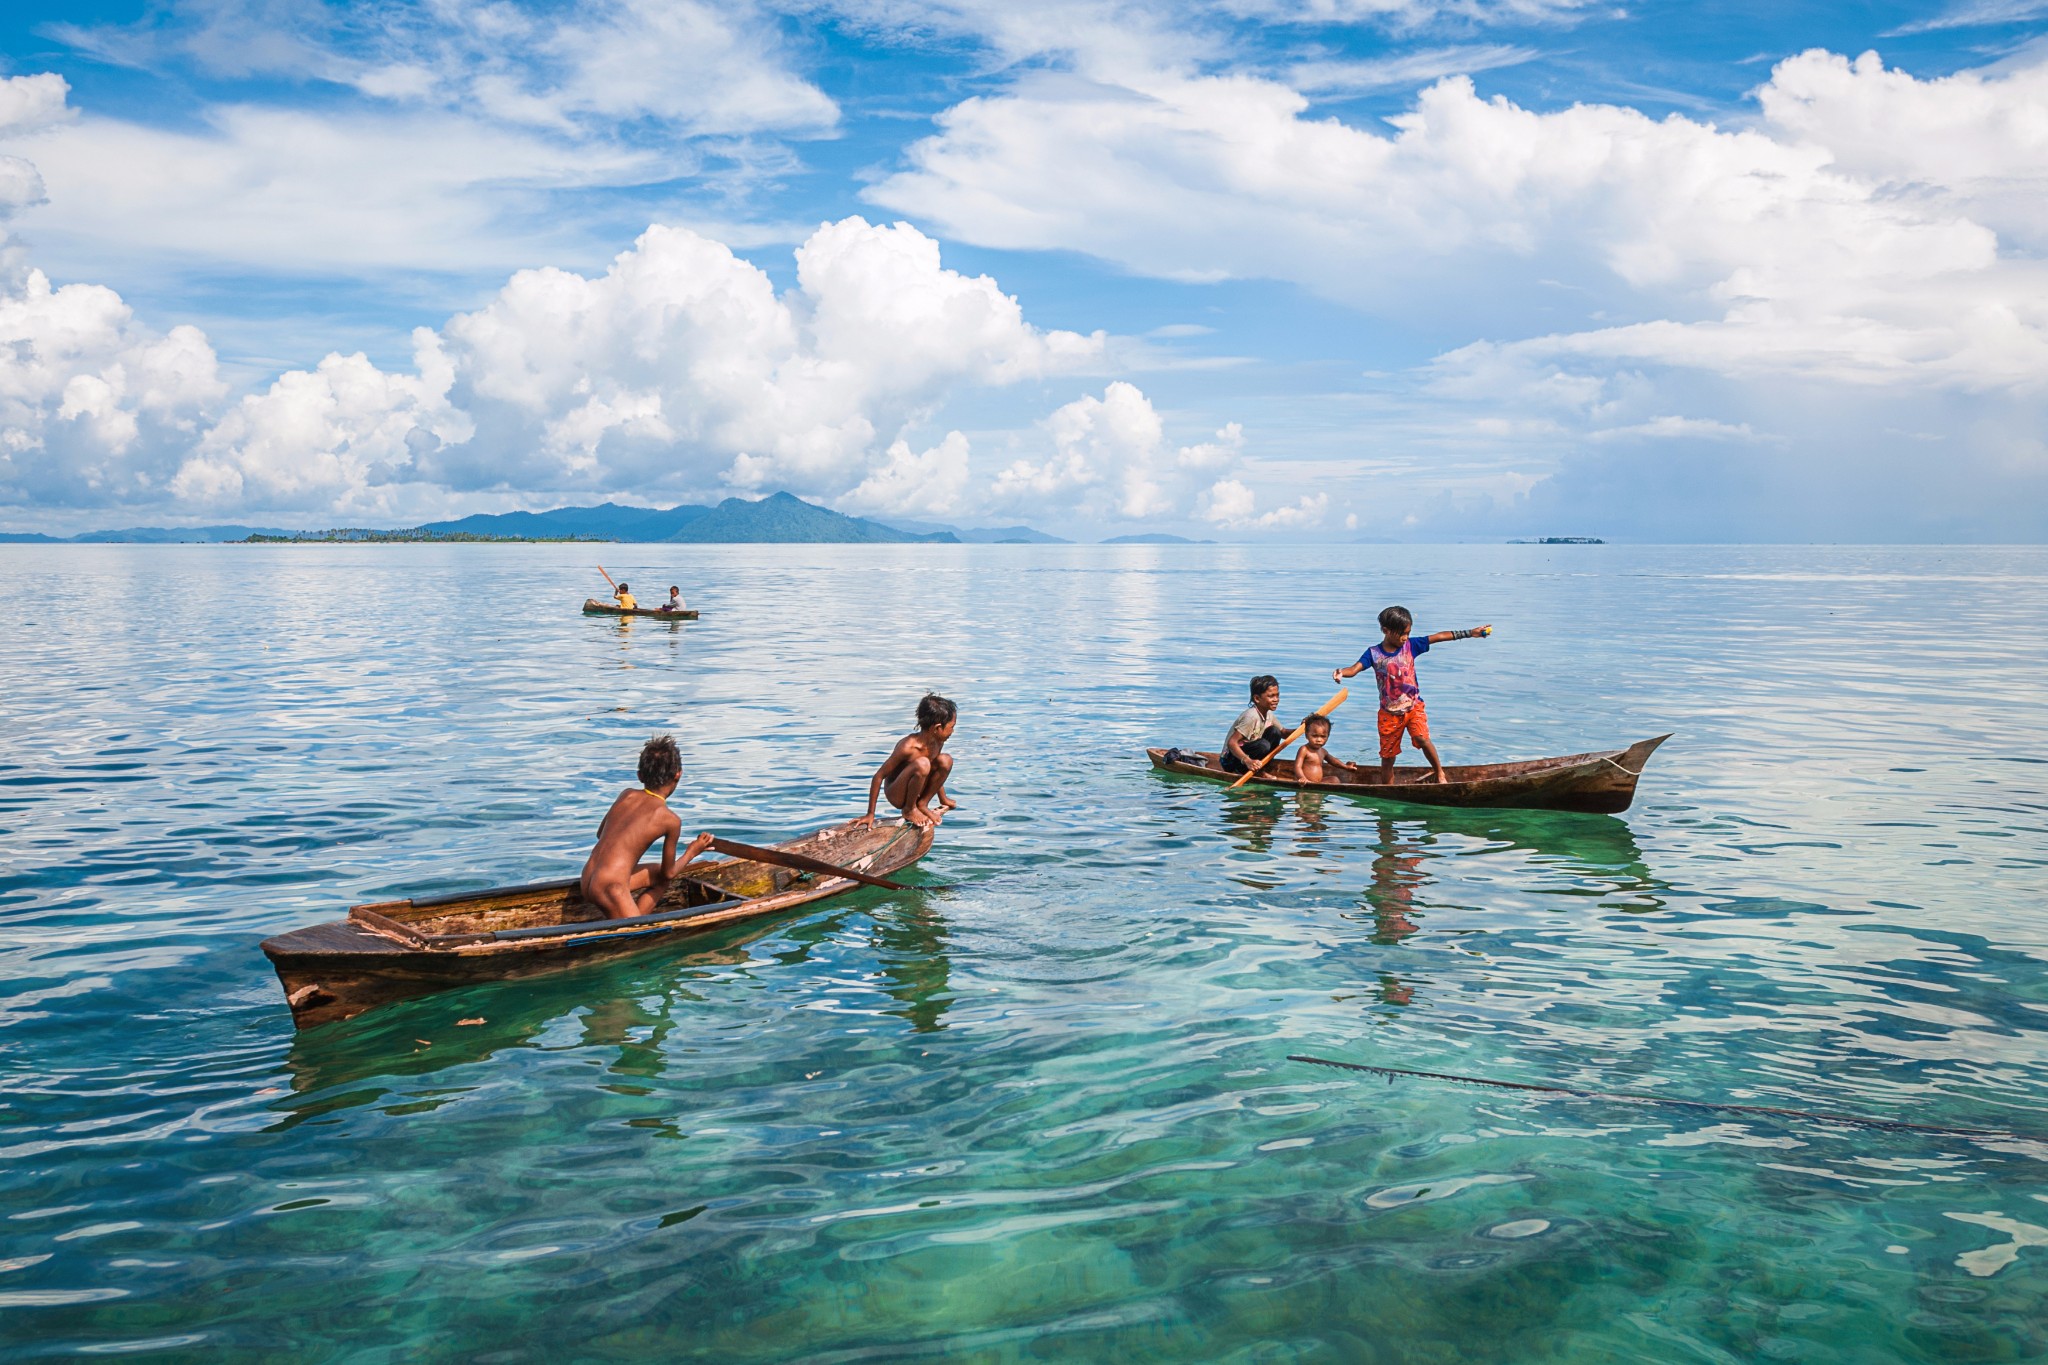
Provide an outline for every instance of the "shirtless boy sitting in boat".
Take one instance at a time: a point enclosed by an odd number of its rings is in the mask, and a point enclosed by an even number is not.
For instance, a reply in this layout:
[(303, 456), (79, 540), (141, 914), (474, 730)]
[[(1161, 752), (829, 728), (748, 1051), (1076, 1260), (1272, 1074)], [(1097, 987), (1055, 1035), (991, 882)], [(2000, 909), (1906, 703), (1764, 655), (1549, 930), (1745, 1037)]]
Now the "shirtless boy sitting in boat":
[(957, 725), (957, 708), (953, 702), (936, 694), (928, 694), (917, 704), (918, 731), (901, 738), (871, 779), (868, 810), (858, 823), (861, 828), (874, 825), (878, 794), (886, 793), (890, 803), (900, 809), (909, 823), (916, 826), (938, 825), (943, 812), (957, 807), (944, 788), (953, 766), (953, 757), (941, 752)]
[[(662, 734), (644, 744), (637, 767), (641, 788), (621, 791), (601, 824), (596, 844), (581, 874), (582, 896), (614, 920), (653, 913), (677, 870), (703, 853), (713, 841), (711, 833), (700, 833), (686, 848), (680, 861), (676, 856), (681, 820), (666, 806), (680, 779), (680, 756), (672, 738)], [(656, 838), (664, 840), (660, 867), (641, 866), (639, 859)]]
[(1303, 721), (1303, 741), (1294, 761), (1295, 772), (1298, 779), (1305, 782), (1320, 782), (1346, 776), (1356, 777), (1362, 775), (1362, 769), (1328, 754), (1326, 746), (1333, 730), (1330, 717), (1313, 713)]

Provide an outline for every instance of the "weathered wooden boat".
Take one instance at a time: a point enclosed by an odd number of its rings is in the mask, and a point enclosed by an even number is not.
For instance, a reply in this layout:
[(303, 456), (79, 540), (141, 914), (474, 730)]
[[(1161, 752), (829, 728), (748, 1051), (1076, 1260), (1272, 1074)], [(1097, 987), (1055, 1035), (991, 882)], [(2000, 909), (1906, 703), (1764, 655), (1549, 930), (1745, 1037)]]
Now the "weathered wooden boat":
[[(1487, 765), (1445, 765), (1446, 783), (1427, 781), (1431, 769), (1421, 765), (1396, 766), (1389, 781), (1381, 781), (1377, 763), (1360, 775), (1330, 774), (1324, 781), (1308, 782), (1298, 779), (1292, 758), (1275, 759), (1246, 785), (1349, 794), (1422, 805), (1556, 810), (1612, 814), (1628, 809), (1645, 764), (1669, 734), (1639, 742), (1623, 749)], [(1147, 750), (1153, 767), (1162, 771), (1235, 783), (1240, 775), (1224, 770), (1216, 753), (1153, 748)]]
[[(299, 1028), (350, 1018), (376, 1005), (467, 984), (533, 975), (643, 949), (851, 891), (861, 884), (853, 880), (740, 858), (691, 863), (649, 915), (613, 920), (583, 898), (577, 879), (434, 897), (355, 905), (347, 916), (263, 941)], [(919, 860), (930, 848), (934, 832), (895, 821), (864, 829), (849, 821), (775, 846), (775, 850), (882, 877)]]
[(699, 613), (696, 609), (672, 610), (638, 607), (628, 610), (595, 598), (589, 598), (584, 602), (583, 613), (589, 615), (628, 617), (648, 617), (673, 621), (698, 619)]

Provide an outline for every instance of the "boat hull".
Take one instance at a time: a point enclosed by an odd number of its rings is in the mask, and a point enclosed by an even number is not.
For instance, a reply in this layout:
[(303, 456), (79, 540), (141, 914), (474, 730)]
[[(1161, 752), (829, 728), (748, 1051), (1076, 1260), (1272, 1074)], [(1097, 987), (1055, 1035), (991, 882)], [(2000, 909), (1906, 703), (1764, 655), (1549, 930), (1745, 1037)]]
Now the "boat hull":
[(586, 600), (582, 610), (585, 615), (624, 617), (643, 617), (675, 621), (699, 619), (699, 612), (694, 609), (671, 611), (654, 608), (636, 608), (629, 610), (593, 598)]
[[(1446, 765), (1447, 783), (1423, 782), (1430, 770), (1421, 766), (1396, 767), (1390, 783), (1379, 782), (1377, 765), (1368, 770), (1368, 780), (1300, 781), (1295, 775), (1293, 759), (1277, 759), (1245, 785), (1334, 793), (1419, 805), (1505, 809), (1531, 809), (1616, 814), (1629, 809), (1644, 765), (1669, 735), (1663, 735), (1621, 749), (1492, 765)], [(1223, 769), (1215, 753), (1152, 748), (1146, 751), (1155, 770), (1235, 784), (1239, 776)]]
[[(297, 1027), (304, 1028), (353, 1017), (378, 1005), (470, 984), (532, 976), (637, 952), (856, 890), (862, 883), (741, 859), (689, 864), (651, 916), (609, 920), (584, 901), (576, 881), (549, 882), (464, 895), (377, 903), (353, 907), (350, 916), (269, 938), (260, 945), (276, 970)], [(850, 823), (815, 832), (775, 847), (884, 877), (917, 861), (931, 848), (933, 830), (888, 821), (863, 830)]]

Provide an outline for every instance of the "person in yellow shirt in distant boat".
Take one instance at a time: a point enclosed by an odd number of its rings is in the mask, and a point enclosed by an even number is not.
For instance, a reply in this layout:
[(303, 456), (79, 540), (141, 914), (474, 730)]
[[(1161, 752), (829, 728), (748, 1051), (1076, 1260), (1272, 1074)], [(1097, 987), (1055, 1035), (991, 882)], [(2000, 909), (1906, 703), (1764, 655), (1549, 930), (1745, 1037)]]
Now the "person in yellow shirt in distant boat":
[(630, 611), (637, 609), (637, 601), (629, 590), (629, 585), (624, 582), (618, 582), (615, 588), (614, 595), (617, 605), (621, 610)]

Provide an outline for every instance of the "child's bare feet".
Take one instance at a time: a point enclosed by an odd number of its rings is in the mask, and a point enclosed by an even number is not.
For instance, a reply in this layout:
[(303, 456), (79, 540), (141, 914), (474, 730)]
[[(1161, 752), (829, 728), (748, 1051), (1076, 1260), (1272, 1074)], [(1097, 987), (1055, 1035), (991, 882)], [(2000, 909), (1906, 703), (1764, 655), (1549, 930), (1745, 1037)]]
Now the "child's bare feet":
[(921, 807), (914, 807), (905, 813), (906, 822), (916, 827), (923, 828), (936, 826), (938, 821), (933, 815)]
[(959, 804), (949, 796), (941, 793), (938, 798), (939, 805), (946, 810), (956, 809)]

